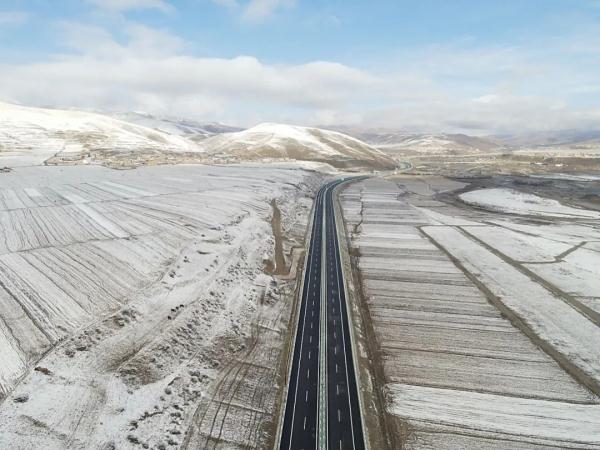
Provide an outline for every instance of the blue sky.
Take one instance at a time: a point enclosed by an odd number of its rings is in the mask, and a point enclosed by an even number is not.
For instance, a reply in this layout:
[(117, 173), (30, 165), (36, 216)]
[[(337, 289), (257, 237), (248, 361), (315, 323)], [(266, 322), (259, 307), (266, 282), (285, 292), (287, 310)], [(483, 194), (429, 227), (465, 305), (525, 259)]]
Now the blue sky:
[(413, 1), (203, 0), (3, 0), (0, 6), (0, 99), (24, 104), (106, 110), (132, 110), (249, 125), (266, 120), (305, 124), (395, 128), (408, 131), (461, 131), (475, 134), (563, 128), (600, 128), (600, 0), (522, 0), (518, 1), (426, 0)]

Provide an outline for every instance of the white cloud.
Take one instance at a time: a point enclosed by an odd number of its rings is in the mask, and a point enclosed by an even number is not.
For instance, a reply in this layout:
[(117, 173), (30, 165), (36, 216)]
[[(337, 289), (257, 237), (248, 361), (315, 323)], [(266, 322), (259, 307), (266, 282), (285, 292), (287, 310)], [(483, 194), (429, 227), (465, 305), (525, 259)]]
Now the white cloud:
[(21, 25), (28, 21), (29, 17), (28, 13), (20, 11), (0, 11), (0, 26), (14, 26)]
[(279, 9), (292, 6), (295, 2), (292, 0), (251, 0), (245, 7), (243, 14), (244, 19), (250, 22), (259, 22), (268, 18), (272, 15)]
[(26, 104), (113, 110), (143, 110), (157, 113), (250, 124), (249, 122), (279, 119), (294, 116), (303, 118), (311, 111), (344, 109), (356, 97), (354, 93), (376, 88), (381, 80), (360, 70), (333, 62), (314, 62), (296, 65), (268, 65), (249, 55), (230, 58), (201, 58), (185, 55), (180, 51), (183, 44), (178, 38), (166, 32), (127, 22), (122, 31), (126, 34), (126, 43), (120, 43), (104, 28), (70, 23), (62, 24), (65, 31), (65, 43), (73, 49), (73, 53), (55, 56), (52, 60), (33, 64), (0, 64), (0, 98)]
[(114, 60), (119, 59), (127, 59), (134, 56), (138, 58), (147, 57), (158, 57), (176, 54), (184, 47), (183, 41), (165, 30), (151, 28), (136, 22), (123, 21), (119, 30), (127, 37), (127, 44), (123, 45), (117, 42), (109, 31), (99, 26), (85, 24), (77, 22), (64, 22), (60, 24), (64, 34), (63, 44), (79, 53), (90, 57)]
[(173, 7), (170, 4), (163, 0), (87, 0), (99, 9), (114, 12), (123, 12), (138, 9), (157, 9), (166, 12), (171, 11)]
[(289, 8), (295, 4), (295, 0), (250, 0), (243, 2), (236, 0), (212, 0), (213, 3), (227, 8), (240, 14), (241, 19), (250, 23), (257, 23), (265, 21), (272, 16), (279, 10), (283, 8)]
[[(263, 121), (284, 121), (302, 124), (336, 125), (340, 124), (397, 128), (415, 131), (457, 131), (482, 134), (505, 131), (576, 128), (598, 128), (600, 117), (597, 74), (600, 70), (600, 60), (593, 58), (580, 59), (571, 42), (563, 36), (559, 45), (550, 41), (542, 47), (470, 47), (448, 45), (414, 49), (388, 58), (379, 70), (369, 70), (329, 61), (316, 61), (299, 64), (267, 64), (252, 56), (228, 58), (203, 58), (186, 54), (186, 42), (165, 30), (151, 28), (119, 17), (117, 32), (80, 23), (63, 23), (64, 45), (71, 51), (34, 64), (0, 63), (0, 98), (26, 104), (113, 110), (133, 110), (250, 125)], [(570, 38), (577, 42), (587, 41), (579, 34)], [(596, 40), (598, 34), (591, 33), (587, 40)], [(399, 61), (394, 70), (393, 61)]]
[(237, 0), (212, 0), (212, 2), (220, 6), (226, 7), (232, 9), (239, 7)]

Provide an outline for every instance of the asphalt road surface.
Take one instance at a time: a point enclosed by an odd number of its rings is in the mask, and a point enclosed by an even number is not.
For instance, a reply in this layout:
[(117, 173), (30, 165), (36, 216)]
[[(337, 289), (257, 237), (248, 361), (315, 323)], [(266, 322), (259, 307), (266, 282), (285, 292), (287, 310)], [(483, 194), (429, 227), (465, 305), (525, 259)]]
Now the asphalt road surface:
[(365, 448), (352, 352), (344, 283), (333, 205), (333, 188), (344, 180), (340, 180), (324, 185), (317, 194), (308, 256), (304, 276), (300, 309), (280, 445), (281, 450), (297, 450), (328, 449), (335, 450), (350, 449), (361, 450)]

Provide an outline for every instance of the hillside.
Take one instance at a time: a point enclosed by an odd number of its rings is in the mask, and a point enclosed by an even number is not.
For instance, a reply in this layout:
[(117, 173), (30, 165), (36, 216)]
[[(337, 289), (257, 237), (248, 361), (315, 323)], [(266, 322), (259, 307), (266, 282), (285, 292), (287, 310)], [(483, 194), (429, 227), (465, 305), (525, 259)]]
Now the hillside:
[(111, 117), (127, 122), (161, 131), (170, 134), (185, 137), (194, 141), (200, 141), (215, 135), (224, 133), (240, 131), (244, 129), (213, 122), (209, 123), (204, 123), (189, 119), (154, 116), (146, 113), (131, 112), (110, 113)]
[(84, 160), (92, 154), (96, 159), (104, 157), (108, 154), (123, 152), (183, 152), (198, 151), (196, 144), (179, 136), (122, 121), (100, 114), (79, 111), (35, 108), (5, 103), (0, 103), (0, 165), (35, 165), (55, 156), (57, 160), (72, 161)]
[(358, 137), (380, 149), (389, 155), (412, 153), (423, 154), (453, 154), (474, 153), (495, 151), (501, 149), (503, 145), (494, 140), (480, 137), (470, 136), (463, 134), (451, 134), (447, 133), (435, 134), (419, 134), (396, 132), (366, 132), (358, 134)]
[(591, 146), (596, 147), (600, 146), (600, 130), (555, 130), (551, 131), (545, 131), (525, 133), (518, 133), (498, 135), (493, 138), (507, 145), (518, 148), (529, 147), (553, 147), (576, 148), (580, 146), (585, 148)]
[(285, 159), (326, 162), (336, 167), (343, 168), (366, 166), (373, 168), (384, 168), (393, 167), (394, 163), (388, 156), (371, 146), (357, 139), (341, 133), (322, 129), (269, 123), (265, 123), (244, 131), (219, 135), (207, 139), (201, 143), (201, 147), (209, 154), (218, 159), (230, 161), (242, 160)]
[(190, 120), (168, 119), (137, 113), (123, 113), (111, 115), (70, 110), (35, 108), (0, 102), (0, 165), (9, 167), (48, 164), (101, 164), (116, 167), (132, 167), (147, 164), (199, 162), (203, 163), (278, 160), (293, 160), (323, 162), (339, 168), (390, 168), (394, 166), (393, 160), (378, 150), (359, 140), (337, 132), (278, 124), (263, 124), (244, 131), (219, 124), (204, 124)]

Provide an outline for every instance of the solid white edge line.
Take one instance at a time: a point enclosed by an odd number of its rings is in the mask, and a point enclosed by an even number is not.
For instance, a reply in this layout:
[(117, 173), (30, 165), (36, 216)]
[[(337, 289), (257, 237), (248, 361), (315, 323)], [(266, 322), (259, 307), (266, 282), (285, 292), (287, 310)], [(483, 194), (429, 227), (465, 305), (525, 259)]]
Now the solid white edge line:
[[(353, 362), (355, 366), (355, 370), (354, 372), (357, 389), (358, 398), (361, 417), (365, 416), (365, 409), (362, 394), (360, 388), (361, 385), (360, 380), (360, 368), (355, 359), (358, 354), (358, 350), (354, 333), (354, 313), (349, 302), (349, 296), (345, 295), (348, 318), (351, 325), (349, 328), (352, 350), (353, 350)], [(346, 240), (345, 223), (341, 206), (338, 202), (334, 202), (334, 214), (336, 214), (336, 218), (342, 219), (338, 222), (336, 221), (336, 232), (338, 237), (338, 246), (339, 242), (340, 230), (337, 226), (340, 222), (344, 228), (342, 228), (342, 235)], [(361, 420), (361, 426), (363, 437), (363, 441), (366, 450), (370, 450), (370, 442), (367, 436), (364, 420)], [(346, 274), (346, 269), (344, 264), (341, 264), (342, 270), (342, 275), (344, 279), (344, 287), (347, 288), (348, 284)], [(363, 181), (370, 177), (363, 177), (361, 178), (352, 182), (358, 182)], [(349, 255), (347, 248), (347, 241), (344, 239), (346, 252)], [(354, 280), (352, 275), (349, 279)]]
[[(337, 222), (335, 222), (335, 229), (333, 230), (335, 234), (334, 243), (336, 248), (334, 253), (334, 257), (336, 262), (335, 267), (338, 291), (338, 301), (340, 310), (342, 333), (342, 345), (344, 354), (345, 376), (346, 374), (347, 389), (346, 394), (348, 402), (350, 421), (352, 436), (352, 448), (355, 449), (355, 440), (354, 425), (352, 415), (352, 407), (350, 397), (350, 391), (348, 370), (347, 357), (347, 353), (345, 347), (345, 330), (342, 305), (341, 301), (340, 278), (341, 273), (338, 270), (338, 265), (337, 263), (341, 261), (338, 254), (339, 250), (338, 244), (337, 228)], [(359, 395), (358, 390), (359, 389), (358, 384), (356, 384), (357, 396)], [(332, 206), (334, 209), (333, 201), (332, 197)], [(347, 314), (349, 320), (350, 315)], [(352, 357), (354, 360), (354, 356), (352, 353)]]
[[(287, 401), (289, 394), (289, 383), (291, 379), (294, 354), (297, 335), (300, 319), (300, 315), (303, 299), (304, 286), (307, 280), (306, 274), (307, 274), (306, 268), (308, 267), (308, 282), (310, 282), (310, 274), (312, 263), (310, 256), (311, 254), (312, 240), (314, 233), (314, 223), (321, 191), (317, 193), (316, 200), (311, 211), (311, 222), (308, 228), (311, 230), (308, 241), (308, 248), (305, 257), (305, 263), (303, 273), (303, 280), (300, 293), (300, 307), (298, 311), (298, 318), (294, 332), (292, 343), (292, 350), (288, 361), (289, 367), (288, 371), (287, 386), (281, 410), (280, 425), (278, 428), (278, 438), (276, 437), (274, 444), (274, 450), (277, 450), (281, 445), (281, 440), (283, 437), (283, 428), (285, 420), (285, 414), (287, 407)], [(297, 397), (298, 381), (296, 384), (296, 390), (294, 398), (294, 407), (292, 415), (292, 420), (290, 434), (290, 450), (292, 439), (294, 426), (295, 412), (295, 406)], [(306, 317), (306, 309), (305, 311), (301, 339), (301, 349), (302, 349), (303, 336)], [(298, 380), (299, 376), (301, 363), (301, 351), (296, 379)]]

